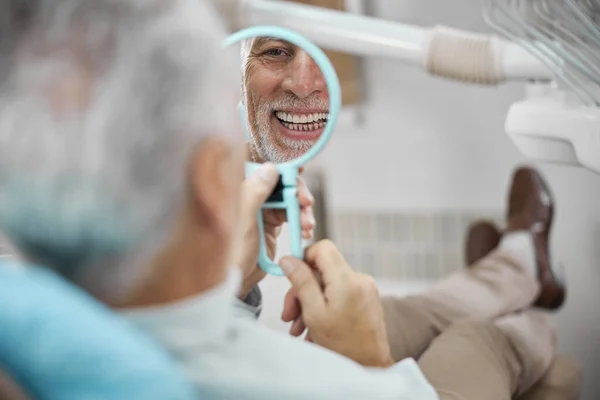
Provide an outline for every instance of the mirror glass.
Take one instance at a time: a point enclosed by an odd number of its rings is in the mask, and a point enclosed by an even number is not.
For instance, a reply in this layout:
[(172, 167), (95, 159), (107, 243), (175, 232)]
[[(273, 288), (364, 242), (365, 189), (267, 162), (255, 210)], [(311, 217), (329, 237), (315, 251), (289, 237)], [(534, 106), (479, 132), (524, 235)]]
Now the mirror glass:
[(315, 146), (323, 135), (329, 119), (329, 97), (327, 84), (324, 74), (309, 53), (301, 47), (280, 38), (268, 36), (260, 36), (242, 41), (241, 46), (242, 78), (242, 112), (245, 116), (251, 156), (253, 162), (262, 162), (285, 163), (299, 158)]

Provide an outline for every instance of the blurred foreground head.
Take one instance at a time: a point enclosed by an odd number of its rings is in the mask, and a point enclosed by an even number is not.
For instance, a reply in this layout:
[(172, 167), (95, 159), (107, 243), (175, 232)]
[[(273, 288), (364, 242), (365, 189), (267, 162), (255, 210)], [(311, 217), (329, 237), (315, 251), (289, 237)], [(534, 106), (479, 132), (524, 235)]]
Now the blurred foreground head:
[(130, 296), (133, 289), (160, 279), (161, 263), (177, 263), (184, 258), (205, 260), (206, 268), (195, 272), (218, 278), (229, 261), (238, 183), (242, 176), (241, 134), (237, 125), (235, 106), (239, 97), (235, 61), (220, 48), (225, 32), (209, 0), (7, 0), (0, 7), (0, 227), (25, 258), (54, 269), (106, 301), (117, 303)]

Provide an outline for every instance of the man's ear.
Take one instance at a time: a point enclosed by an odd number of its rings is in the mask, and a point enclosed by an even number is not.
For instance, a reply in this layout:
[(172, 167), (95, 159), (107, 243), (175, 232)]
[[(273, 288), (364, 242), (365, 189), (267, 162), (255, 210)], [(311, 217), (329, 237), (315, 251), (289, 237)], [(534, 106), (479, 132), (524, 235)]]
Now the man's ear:
[(196, 149), (191, 160), (189, 179), (192, 211), (197, 223), (216, 233), (227, 235), (232, 225), (233, 189), (234, 185), (231, 181), (234, 177), (232, 161), (232, 148), (226, 140), (219, 138), (209, 138), (202, 142)]

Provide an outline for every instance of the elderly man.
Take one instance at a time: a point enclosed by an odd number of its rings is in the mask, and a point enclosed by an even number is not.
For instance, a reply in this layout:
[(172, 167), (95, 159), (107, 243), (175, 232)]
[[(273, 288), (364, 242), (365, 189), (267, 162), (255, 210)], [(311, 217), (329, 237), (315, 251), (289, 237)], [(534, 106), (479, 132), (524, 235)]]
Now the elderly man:
[[(533, 172), (527, 171), (514, 181), (525, 188), (516, 198), (509, 218), (514, 232), (506, 236), (494, 261), (446, 282), (436, 294), (439, 301), (448, 299), (452, 287), (454, 300), (443, 307), (453, 312), (439, 319), (444, 332), (423, 355), (420, 368), (412, 358), (398, 361), (389, 346), (381, 303), (371, 278), (353, 272), (330, 242), (320, 242), (308, 249), (305, 262), (287, 258), (281, 264), (295, 288), (313, 344), (271, 332), (234, 313), (233, 299), (240, 285), (239, 271), (233, 265), (255, 272), (257, 249), (256, 211), (278, 181), (274, 166), (267, 164), (244, 183), (239, 217), (243, 151), (242, 137), (235, 118), (236, 93), (232, 60), (220, 47), (225, 33), (212, 7), (200, 0), (61, 0), (31, 0), (31, 7), (7, 14), (2, 21), (14, 27), (0, 49), (3, 89), (0, 93), (0, 227), (25, 256), (55, 270), (114, 307), (164, 345), (178, 359), (195, 382), (201, 399), (447, 399), (458, 393), (466, 399), (501, 399), (528, 388), (546, 369), (552, 357), (553, 334), (543, 319), (529, 311), (490, 321), (497, 316), (528, 308), (537, 298), (546, 299), (555, 281), (537, 279), (534, 271), (549, 274), (547, 239), (552, 218), (537, 214), (540, 198), (547, 193)], [(474, 308), (477, 299), (466, 297), (465, 287), (489, 300)], [(428, 312), (436, 317), (435, 297), (430, 295)], [(457, 322), (462, 317), (479, 317), (477, 321)], [(322, 283), (318, 283), (313, 270), (321, 271)], [(459, 342), (463, 353), (450, 351)], [(499, 299), (500, 287), (510, 294)]]

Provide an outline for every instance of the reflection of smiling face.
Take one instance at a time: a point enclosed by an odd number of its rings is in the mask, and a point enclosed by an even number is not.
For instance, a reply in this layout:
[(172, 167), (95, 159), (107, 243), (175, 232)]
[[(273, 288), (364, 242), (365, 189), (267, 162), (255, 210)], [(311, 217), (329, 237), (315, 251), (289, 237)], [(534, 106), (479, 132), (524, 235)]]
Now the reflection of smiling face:
[(253, 41), (246, 64), (244, 81), (245, 100), (254, 149), (262, 161), (283, 162), (297, 158), (311, 148), (321, 135), (328, 118), (329, 104), (326, 82), (319, 68), (311, 57), (303, 50), (285, 41), (274, 38), (258, 38)]

